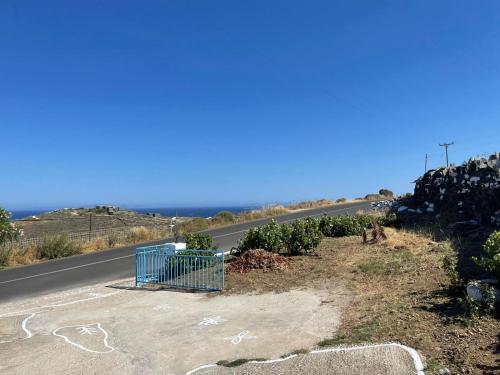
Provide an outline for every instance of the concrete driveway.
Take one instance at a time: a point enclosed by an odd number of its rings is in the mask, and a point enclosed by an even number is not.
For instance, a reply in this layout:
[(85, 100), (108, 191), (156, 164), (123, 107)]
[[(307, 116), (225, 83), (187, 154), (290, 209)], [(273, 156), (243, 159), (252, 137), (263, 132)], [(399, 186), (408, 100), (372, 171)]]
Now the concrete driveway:
[(187, 375), (225, 375), (232, 374), (243, 375), (266, 374), (279, 374), (300, 375), (304, 374), (371, 375), (377, 374), (392, 375), (412, 374), (424, 375), (422, 362), (418, 354), (412, 349), (402, 345), (392, 343), (388, 344), (369, 345), (315, 350), (307, 354), (291, 355), (281, 359), (262, 361), (252, 361), (237, 367), (231, 368), (214, 365), (205, 365), (190, 371)]
[(334, 332), (339, 325), (341, 310), (348, 298), (341, 286), (319, 291), (306, 290), (275, 294), (225, 296), (221, 295), (211, 296), (205, 293), (186, 293), (161, 290), (157, 291), (126, 289), (132, 285), (130, 280), (116, 283), (111, 287), (102, 285), (53, 294), (40, 298), (0, 305), (0, 374), (35, 374), (39, 373), (62, 374), (183, 374), (206, 363), (243, 358), (278, 358), (285, 353), (300, 349), (313, 347), (318, 341)]

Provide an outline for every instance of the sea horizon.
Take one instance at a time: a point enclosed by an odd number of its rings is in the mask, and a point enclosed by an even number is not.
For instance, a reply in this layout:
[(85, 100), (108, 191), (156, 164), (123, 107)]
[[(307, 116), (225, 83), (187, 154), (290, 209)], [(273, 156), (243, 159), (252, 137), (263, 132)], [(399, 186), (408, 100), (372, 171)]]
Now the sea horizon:
[[(220, 205), (221, 206), (177, 207), (136, 207), (132, 208), (128, 207), (119, 207), (124, 210), (136, 212), (140, 214), (152, 213), (156, 213), (166, 217), (211, 217), (222, 211), (228, 211), (234, 213), (238, 213), (262, 207), (264, 205), (234, 205), (230, 206)], [(53, 209), (34, 209), (8, 210), (11, 214), (11, 220), (17, 220), (32, 216), (36, 216), (63, 208), (55, 208)], [(83, 207), (87, 209), (92, 207)]]

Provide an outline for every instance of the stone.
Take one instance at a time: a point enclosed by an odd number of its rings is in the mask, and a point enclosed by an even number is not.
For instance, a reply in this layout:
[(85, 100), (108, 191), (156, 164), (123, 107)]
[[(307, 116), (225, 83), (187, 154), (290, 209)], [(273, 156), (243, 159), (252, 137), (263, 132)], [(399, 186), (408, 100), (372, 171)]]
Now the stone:
[(470, 282), (467, 286), (466, 288), (467, 294), (472, 300), (479, 302), (483, 300), (483, 297), (479, 286), (478, 283), (472, 282)]
[[(467, 284), (466, 291), (468, 296), (473, 300), (477, 302), (481, 302), (483, 300), (483, 296), (481, 290), (481, 285), (483, 284), (487, 284), (492, 285), (495, 280), (487, 279), (489, 280), (484, 280), (472, 281)], [(496, 288), (495, 289), (495, 300), (496, 302), (500, 301), (500, 289)]]
[(431, 170), (415, 180), (415, 187), (413, 197), (400, 202), (402, 212), (412, 208), (423, 207), (422, 211), (436, 215), (446, 211), (447, 216), (456, 216), (459, 220), (478, 219), (484, 223), (491, 223), (500, 225), (500, 178), (500, 151), (487, 158), (472, 158), (458, 166), (451, 165), (450, 167)]

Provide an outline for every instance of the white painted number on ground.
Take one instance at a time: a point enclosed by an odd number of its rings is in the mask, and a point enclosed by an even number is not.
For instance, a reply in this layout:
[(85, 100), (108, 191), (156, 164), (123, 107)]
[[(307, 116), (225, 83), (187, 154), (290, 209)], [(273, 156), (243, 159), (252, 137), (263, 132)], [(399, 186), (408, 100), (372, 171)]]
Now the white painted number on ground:
[(161, 305), (158, 305), (154, 307), (153, 308), (154, 311), (162, 311), (167, 310), (169, 309), (169, 305), (165, 304)]
[(203, 326), (220, 325), (218, 324), (228, 321), (225, 319), (221, 318), (221, 316), (217, 316), (213, 317), (205, 317), (199, 324), (198, 322), (198, 326)]
[(223, 340), (230, 340), (232, 344), (236, 345), (240, 343), (244, 339), (256, 339), (257, 337), (249, 335), (249, 331), (246, 330), (241, 332), (237, 335), (232, 337), (227, 337)]
[(93, 335), (97, 333), (97, 329), (90, 327), (78, 327), (80, 328), (76, 328), (76, 329), (80, 334), (81, 335)]

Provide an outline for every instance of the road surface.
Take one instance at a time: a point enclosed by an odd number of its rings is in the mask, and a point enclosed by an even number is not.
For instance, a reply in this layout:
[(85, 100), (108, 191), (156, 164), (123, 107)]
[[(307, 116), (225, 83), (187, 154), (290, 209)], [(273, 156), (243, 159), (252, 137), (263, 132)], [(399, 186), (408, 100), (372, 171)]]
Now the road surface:
[[(135, 251), (136, 245), (50, 261), (33, 265), (0, 271), (0, 301), (4, 302), (80, 287), (134, 276), (135, 268)], [(227, 250), (232, 248), (248, 229), (268, 223), (271, 219), (263, 219), (259, 220), (205, 231), (214, 238), (214, 242), (222, 249)], [(358, 202), (301, 211), (274, 218), (282, 223), (309, 216), (319, 216), (323, 214), (337, 215), (352, 214), (361, 209), (368, 209), (371, 205), (367, 202)], [(151, 245), (168, 242), (167, 240), (150, 243)]]

